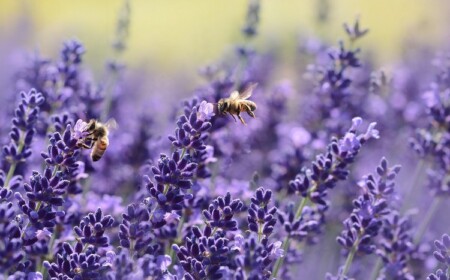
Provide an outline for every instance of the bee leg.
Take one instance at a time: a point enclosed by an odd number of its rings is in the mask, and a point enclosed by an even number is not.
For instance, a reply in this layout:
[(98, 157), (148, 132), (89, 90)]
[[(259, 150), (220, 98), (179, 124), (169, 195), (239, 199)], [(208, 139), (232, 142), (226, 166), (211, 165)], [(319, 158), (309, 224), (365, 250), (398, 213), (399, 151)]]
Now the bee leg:
[(248, 115), (254, 118), (256, 118), (255, 114), (253, 113), (255, 112), (253, 112), (249, 110), (250, 111), (246, 111)]
[(235, 121), (236, 123), (237, 121), (233, 114), (229, 113), (229, 114)]
[[(84, 139), (79, 139), (77, 143), (77, 146), (81, 148), (90, 149), (93, 147), (96, 141), (93, 137), (87, 137)], [(89, 144), (86, 144), (86, 141), (89, 141)]]
[(238, 117), (242, 124), (246, 125), (245, 121), (244, 120), (240, 115), (241, 114), (237, 114)]
[(79, 143), (77, 143), (77, 146), (81, 148), (90, 149), (92, 148), (92, 145), (90, 145), (90, 146), (83, 142)]
[(248, 115), (254, 118), (256, 117), (254, 113), (250, 107), (251, 106), (245, 105), (246, 109), (247, 110), (245, 110)]
[(78, 146), (78, 147), (87, 149), (89, 150), (90, 148), (91, 150), (94, 145), (94, 142), (91, 142), (90, 145), (87, 144), (83, 142), (77, 144)]

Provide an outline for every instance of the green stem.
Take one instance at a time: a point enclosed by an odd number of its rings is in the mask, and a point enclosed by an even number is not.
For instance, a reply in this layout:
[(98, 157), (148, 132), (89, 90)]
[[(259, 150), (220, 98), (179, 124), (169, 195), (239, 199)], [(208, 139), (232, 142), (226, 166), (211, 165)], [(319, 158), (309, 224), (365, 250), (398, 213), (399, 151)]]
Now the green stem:
[(180, 158), (181, 160), (183, 158), (185, 154), (187, 149), (185, 148), (183, 148), (182, 151)]
[(290, 243), (290, 236), (288, 235), (285, 239), (283, 243), (284, 256), (280, 257), (277, 261), (275, 265), (273, 274), (273, 278), (276, 278), (277, 274), (278, 274), (279, 270), (284, 262), (285, 257), (288, 251)]
[(372, 280), (376, 280), (382, 267), (383, 263), (381, 259), (382, 258), (378, 258), (376, 263), (372, 271), (370, 279)]
[(36, 206), (36, 207), (35, 211), (38, 212), (39, 211), (42, 204), (42, 201), (39, 201)]
[(411, 187), (407, 190), (405, 199), (402, 208), (402, 212), (405, 212), (410, 206), (413, 202), (414, 196), (417, 192), (417, 189), (420, 184), (421, 186), (421, 180), (425, 166), (425, 162), (426, 163), (424, 159), (421, 159), (416, 166), (411, 182), (409, 184)]
[[(182, 214), (181, 219), (177, 227), (177, 237), (174, 242), (176, 244), (180, 243), (182, 240), (181, 235), (182, 237), (182, 230), (185, 222), (184, 215), (183, 216)], [(172, 262), (169, 268), (170, 269), (172, 268), (175, 262), (175, 252), (172, 247), (171, 245), (169, 251), (169, 255), (171, 258)]]
[(130, 248), (129, 252), (130, 258), (133, 258), (134, 251), (135, 245), (135, 240), (131, 240), (130, 243)]
[(347, 257), (342, 274), (339, 275), (339, 280), (340, 280), (344, 279), (350, 268), (353, 261), (354, 256), (357, 251), (357, 250), (359, 243), (359, 236), (358, 236), (348, 256)]
[(442, 203), (443, 199), (442, 197), (435, 197), (431, 205), (426, 213), (424, 218), (419, 226), (416, 234), (414, 238), (414, 244), (418, 244), (422, 239), (437, 210), (438, 210), (441, 203)]
[[(22, 230), (21, 238), (23, 238), (25, 234), (27, 228), (30, 223), (28, 222), (27, 224)], [(39, 201), (36, 206), (36, 207), (35, 211), (38, 212), (42, 204), (42, 201)]]
[(54, 169), (52, 173), (52, 177), (55, 177), (57, 172), (58, 172), (59, 168), (59, 165), (58, 165), (54, 167)]
[[(5, 180), (4, 186), (8, 189), (10, 188), (9, 184), (15, 172), (18, 162), (15, 160), (14, 160), (11, 165), (7, 174), (7, 176)], [(21, 153), (23, 149), (25, 144), (24, 141), (24, 132), (19, 139), (19, 144), (17, 152), (17, 154), (19, 154)]]
[(301, 202), (298, 208), (296, 213), (295, 218), (296, 219), (300, 218), (301, 214), (302, 214), (303, 210), (307, 203), (309, 199), (307, 196), (306, 198), (302, 198)]
[(45, 272), (44, 274), (45, 270), (45, 266), (42, 265), (42, 259), (41, 261), (39, 257), (39, 261), (38, 259), (37, 264), (36, 270), (40, 272), (41, 272), (41, 273), (44, 277)]
[(113, 98), (112, 89), (114, 85), (114, 82), (113, 82), (116, 78), (117, 74), (113, 73), (113, 78), (112, 76), (111, 80), (106, 82), (105, 90), (104, 107), (101, 114), (101, 120), (106, 121), (107, 118), (109, 114), (111, 107)]
[[(290, 236), (288, 234), (283, 242), (283, 244), (284, 256), (280, 257), (275, 264), (274, 269), (272, 275), (273, 278), (277, 278), (276, 277), (284, 261), (285, 257), (287, 254), (289, 247), (290, 240)], [(295, 219), (297, 219), (300, 217), (302, 213), (304, 208), (309, 200), (309, 198), (307, 197), (303, 197), (298, 208), (296, 212)]]
[(261, 223), (259, 223), (258, 228), (258, 242), (261, 242), (262, 237), (263, 233), (262, 232), (263, 228), (263, 224)]
[[(16, 168), (17, 167), (17, 163), (15, 160), (11, 165), (7, 174), (7, 175), (4, 186), (8, 189), (9, 189), (9, 183), (13, 176)], [(19, 153), (21, 152), (20, 150)]]
[(82, 251), (83, 254), (89, 245), (89, 243), (87, 243), (83, 246)]
[(53, 248), (56, 238), (56, 232), (54, 232), (51, 236), (51, 238), (49, 242), (48, 251), (48, 255), (47, 253), (46, 259), (50, 260), (53, 256)]
[(169, 184), (165, 184), (163, 192), (164, 196), (165, 194), (166, 196), (169, 189)]

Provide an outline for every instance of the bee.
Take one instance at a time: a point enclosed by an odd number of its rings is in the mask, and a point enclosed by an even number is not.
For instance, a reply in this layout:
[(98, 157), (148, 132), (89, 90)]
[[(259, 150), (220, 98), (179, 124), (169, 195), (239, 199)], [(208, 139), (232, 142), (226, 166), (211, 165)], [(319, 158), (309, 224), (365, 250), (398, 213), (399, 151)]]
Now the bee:
[(106, 123), (102, 123), (92, 118), (87, 124), (85, 132), (88, 132), (87, 137), (77, 144), (81, 147), (88, 149), (92, 149), (91, 154), (90, 153), (91, 158), (94, 162), (100, 160), (109, 145), (109, 140), (108, 136), (110, 128), (116, 128), (117, 124), (114, 119), (109, 119)]
[(233, 91), (228, 98), (223, 98), (218, 101), (217, 105), (218, 113), (223, 115), (230, 114), (236, 122), (235, 114), (238, 117), (242, 124), (246, 125), (245, 121), (240, 115), (240, 113), (245, 112), (251, 117), (255, 118), (254, 112), (257, 108), (256, 103), (247, 99), (251, 96), (254, 89), (258, 84), (254, 83), (247, 87), (244, 91), (240, 93), (237, 91)]

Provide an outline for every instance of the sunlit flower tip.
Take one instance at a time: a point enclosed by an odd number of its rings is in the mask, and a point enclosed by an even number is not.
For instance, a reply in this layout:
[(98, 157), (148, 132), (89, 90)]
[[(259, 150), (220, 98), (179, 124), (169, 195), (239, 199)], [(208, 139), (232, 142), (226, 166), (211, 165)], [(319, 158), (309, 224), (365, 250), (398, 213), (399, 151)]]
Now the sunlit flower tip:
[(344, 137), (344, 138), (339, 140), (339, 148), (341, 152), (346, 152), (351, 151), (357, 149), (361, 146), (361, 144), (357, 137), (354, 133), (346, 133)]
[(206, 155), (206, 157), (205, 164), (217, 162), (217, 158), (215, 157), (214, 156), (214, 147), (210, 145), (206, 145), (205, 149)]
[(425, 103), (427, 107), (431, 107), (435, 106), (440, 103), (439, 102), (438, 98), (435, 92), (431, 90), (426, 92), (425, 92), (422, 97), (425, 102)]
[(238, 234), (234, 236), (234, 240), (235, 244), (234, 245), (231, 249), (233, 251), (237, 251), (242, 252), (244, 247), (245, 240), (243, 236), (239, 234)]
[(367, 140), (371, 138), (378, 139), (379, 139), (379, 132), (375, 127), (377, 123), (375, 122), (371, 122), (373, 123), (370, 123), (364, 136), (364, 140), (365, 139)]
[(108, 251), (106, 254), (107, 261), (108, 260), (111, 262), (115, 259), (116, 255), (117, 254), (113, 251)]
[(77, 161), (77, 166), (78, 164), (75, 175), (76, 174), (75, 178), (76, 180), (85, 179), (89, 177), (89, 174), (87, 173), (85, 173), (85, 163), (82, 161)]
[(112, 267), (114, 261), (116, 257), (116, 255), (114, 251), (108, 251), (106, 254), (105, 258), (105, 262), (103, 264), (104, 267)]
[(328, 82), (324, 82), (321, 87), (322, 91), (326, 92), (331, 89), (331, 84)]
[(350, 129), (350, 131), (354, 131), (355, 130), (362, 124), (363, 120), (361, 117), (356, 117), (352, 119), (352, 125)]
[(73, 129), (72, 136), (74, 139), (78, 140), (84, 138), (88, 135), (87, 129), (89, 124), (83, 121), (84, 120), (78, 119)]
[(285, 250), (281, 249), (282, 243), (281, 241), (277, 241), (273, 243), (273, 245), (272, 249), (270, 253), (270, 257), (268, 257), (272, 260), (275, 260), (280, 258), (284, 256), (284, 251)]
[(311, 135), (305, 128), (301, 127), (296, 127), (292, 128), (290, 137), (295, 147), (301, 147), (307, 144), (311, 139)]
[(156, 209), (158, 210), (154, 211), (153, 218), (153, 220), (157, 222), (161, 222), (164, 218), (165, 214), (164, 210), (160, 209)]
[(52, 233), (46, 228), (42, 229), (44, 230), (37, 230), (36, 235), (37, 239), (40, 240), (49, 240), (51, 237)]
[(157, 257), (157, 265), (161, 271), (166, 271), (168, 267), (169, 267), (172, 262), (172, 260), (170, 256), (168, 255), (161, 255)]
[(362, 37), (369, 32), (369, 29), (361, 29), (359, 23), (359, 16), (355, 21), (353, 25), (350, 25), (346, 23), (344, 23), (344, 28), (346, 32), (350, 37), (353, 40), (355, 40)]
[(171, 211), (171, 212), (164, 214), (164, 220), (169, 224), (177, 222), (180, 220), (180, 215), (178, 215), (175, 211)]
[(202, 101), (199, 106), (197, 114), (197, 117), (199, 120), (206, 121), (210, 120), (215, 114), (214, 113), (214, 105), (211, 103), (206, 102), (208, 101)]

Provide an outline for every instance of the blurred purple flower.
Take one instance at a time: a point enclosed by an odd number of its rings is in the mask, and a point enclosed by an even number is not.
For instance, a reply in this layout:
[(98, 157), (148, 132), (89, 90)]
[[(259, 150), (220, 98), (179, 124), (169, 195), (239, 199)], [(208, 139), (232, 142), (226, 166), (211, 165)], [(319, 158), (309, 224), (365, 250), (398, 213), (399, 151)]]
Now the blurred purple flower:
[(88, 130), (88, 123), (80, 119), (79, 118), (73, 128), (72, 137), (78, 141), (87, 137), (89, 133)]
[(40, 240), (49, 240), (51, 238), (52, 232), (51, 232), (46, 228), (45, 228), (41, 230), (37, 230), (36, 235), (37, 239)]
[(164, 216), (164, 220), (165, 220), (167, 224), (177, 224), (175, 223), (179, 222), (181, 216), (176, 213), (175, 211), (170, 211), (172, 212), (165, 213)]
[(157, 265), (161, 271), (166, 271), (170, 265), (171, 265), (172, 261), (171, 257), (167, 255), (162, 255), (157, 257)]
[(204, 121), (208, 121), (215, 115), (214, 110), (214, 105), (211, 103), (206, 102), (208, 101), (202, 101), (199, 106), (197, 114), (197, 118), (200, 120)]
[(284, 251), (285, 250), (281, 249), (282, 243), (281, 241), (277, 241), (273, 243), (273, 245), (272, 249), (269, 254), (270, 254), (270, 259), (272, 260), (276, 260), (284, 256)]

